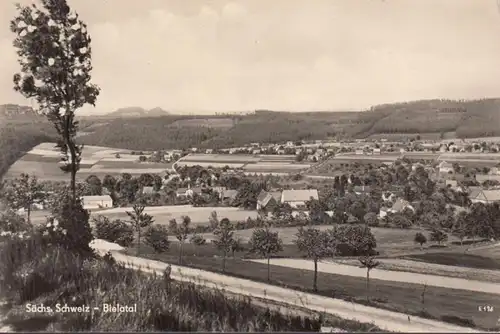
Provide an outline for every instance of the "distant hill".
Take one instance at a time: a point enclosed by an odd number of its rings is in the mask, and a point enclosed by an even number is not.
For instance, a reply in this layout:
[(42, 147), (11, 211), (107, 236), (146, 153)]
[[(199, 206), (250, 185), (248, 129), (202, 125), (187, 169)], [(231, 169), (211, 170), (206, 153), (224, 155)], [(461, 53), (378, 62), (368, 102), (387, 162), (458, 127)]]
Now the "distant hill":
[(447, 134), (452, 137), (463, 138), (500, 136), (500, 99), (495, 98), (475, 100), (424, 100), (375, 106), (368, 111), (360, 113), (355, 125), (345, 130), (352, 136), (363, 137), (380, 134), (413, 134), (430, 133)]
[(32, 107), (27, 106), (23, 106), (15, 104), (4, 104), (0, 105), (0, 117), (13, 117), (22, 115), (25, 116), (39, 116), (35, 112)]
[(124, 107), (126, 108), (121, 108), (113, 112), (109, 113), (104, 116), (109, 117), (156, 117), (170, 115), (170, 113), (158, 107), (153, 109), (149, 110), (139, 107)]
[[(253, 142), (270, 143), (331, 138), (384, 138), (413, 137), (418, 134), (423, 138), (467, 138), (500, 136), (500, 99), (493, 98), (474, 100), (425, 100), (379, 105), (365, 111), (353, 112), (294, 112), (262, 110), (246, 114), (202, 115), (185, 115), (171, 114), (159, 108), (148, 110), (138, 107), (123, 108), (105, 116), (82, 118), (80, 125), (81, 135), (78, 140), (85, 144), (142, 150), (195, 147), (204, 148), (216, 148), (244, 145)], [(7, 114), (28, 112), (30, 108), (8, 105), (1, 108), (0, 113)]]

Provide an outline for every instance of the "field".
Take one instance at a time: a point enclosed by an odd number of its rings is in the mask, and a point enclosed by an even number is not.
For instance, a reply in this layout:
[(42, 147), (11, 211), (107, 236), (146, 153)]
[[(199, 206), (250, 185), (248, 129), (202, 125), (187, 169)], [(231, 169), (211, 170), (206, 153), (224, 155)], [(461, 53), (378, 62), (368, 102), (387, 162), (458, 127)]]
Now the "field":
[(172, 122), (172, 126), (176, 126), (183, 127), (187, 126), (194, 127), (201, 127), (220, 128), (224, 129), (225, 128), (231, 128), (234, 124), (233, 119), (229, 118), (195, 118), (191, 119), (183, 119)]
[[(131, 154), (129, 150), (117, 149), (95, 146), (85, 146), (83, 152), (80, 170), (76, 177), (81, 180), (85, 179), (90, 175), (95, 175), (102, 178), (106, 175), (119, 175), (123, 173), (137, 174), (148, 173), (161, 173), (166, 170), (171, 168), (173, 164), (149, 163), (142, 163), (138, 161), (138, 156)], [(69, 176), (61, 171), (59, 167), (59, 152), (52, 143), (42, 143), (34, 148), (13, 164), (6, 174), (6, 178), (13, 178), (19, 176), (20, 172), (35, 175), (41, 180), (67, 180)], [(116, 154), (120, 154), (120, 158), (116, 158)]]
[(190, 154), (179, 161), (176, 165), (183, 166), (191, 166), (198, 165), (204, 167), (222, 167), (227, 166), (230, 168), (241, 168), (245, 171), (250, 172), (282, 173), (289, 172), (289, 173), (296, 172), (307, 169), (312, 165), (308, 164), (295, 162), (295, 156), (291, 155), (243, 155), (221, 154)]
[[(440, 140), (440, 132), (435, 132), (433, 133), (384, 133), (374, 134), (367, 137), (369, 139), (376, 139), (374, 140), (386, 139), (390, 141), (397, 141), (410, 139), (419, 136), (423, 140)], [(456, 134), (454, 132), (445, 133), (445, 138), (455, 138)]]
[(437, 264), (480, 269), (489, 269), (500, 270), (500, 258), (494, 259), (494, 258), (477, 255), (466, 254), (452, 253), (429, 253), (425, 254), (417, 254), (404, 257), (407, 259), (429, 263), (433, 263)]
[[(241, 210), (237, 208), (227, 207), (194, 207), (187, 205), (189, 206), (168, 206), (146, 207), (145, 212), (153, 216), (155, 223), (160, 224), (167, 225), (171, 219), (181, 220), (183, 216), (190, 216), (193, 225), (199, 225), (208, 224), (209, 217), (213, 211), (217, 212), (219, 219), (226, 218), (233, 222), (238, 221), (243, 221), (250, 217), (254, 220), (258, 215), (256, 211), (245, 210)], [(128, 220), (129, 218), (125, 211), (132, 211), (132, 208), (114, 208), (110, 209), (92, 212), (90, 216), (103, 215), (112, 219), (123, 219)]]

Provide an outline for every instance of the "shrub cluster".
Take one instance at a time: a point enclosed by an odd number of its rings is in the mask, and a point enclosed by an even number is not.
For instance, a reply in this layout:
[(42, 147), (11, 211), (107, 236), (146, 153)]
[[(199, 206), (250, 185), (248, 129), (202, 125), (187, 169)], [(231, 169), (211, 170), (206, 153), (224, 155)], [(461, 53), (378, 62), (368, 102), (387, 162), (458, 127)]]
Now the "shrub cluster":
[(133, 244), (134, 238), (134, 232), (131, 226), (125, 222), (121, 220), (117, 219), (111, 221), (110, 219), (104, 216), (100, 215), (94, 219), (94, 234), (96, 238), (119, 244), (119, 245), (124, 247), (128, 247)]

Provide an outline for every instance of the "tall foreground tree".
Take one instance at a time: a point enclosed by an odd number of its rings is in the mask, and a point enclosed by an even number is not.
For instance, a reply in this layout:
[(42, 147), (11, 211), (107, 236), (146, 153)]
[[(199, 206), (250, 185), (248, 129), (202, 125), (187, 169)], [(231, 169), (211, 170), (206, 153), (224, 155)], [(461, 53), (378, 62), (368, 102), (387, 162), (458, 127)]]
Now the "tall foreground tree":
[(137, 253), (139, 256), (141, 244), (141, 233), (142, 229), (151, 225), (154, 221), (152, 216), (144, 212), (145, 207), (137, 204), (133, 206), (133, 212), (126, 211), (126, 213), (130, 219), (130, 223), (137, 234), (138, 238), (137, 247)]
[(169, 225), (169, 232), (174, 235), (179, 242), (179, 264), (182, 264), (182, 258), (183, 246), (187, 239), (191, 230), (190, 226), (191, 220), (189, 216), (182, 216), (182, 221), (179, 225), (175, 219), (170, 220)]
[(10, 27), (12, 32), (16, 34), (13, 44), (17, 51), (19, 63), (21, 67), (20, 72), (14, 75), (14, 89), (19, 92), (25, 97), (36, 101), (40, 112), (45, 115), (53, 124), (59, 136), (57, 145), (61, 152), (62, 170), (71, 174), (71, 189), (74, 202), (76, 198), (76, 174), (79, 168), (83, 146), (76, 145), (76, 138), (78, 123), (75, 119), (75, 111), (87, 104), (94, 105), (99, 94), (99, 88), (91, 83), (91, 40), (87, 32), (86, 25), (81, 21), (76, 13), (71, 11), (65, 0), (41, 0), (41, 8), (35, 5), (27, 6), (17, 5), (17, 14), (11, 22)]
[(222, 269), (224, 273), (225, 271), (227, 254), (230, 252), (235, 242), (234, 237), (234, 227), (228, 218), (223, 218), (219, 223), (217, 227), (213, 232), (215, 238), (213, 241), (217, 249), (221, 250), (223, 254), (222, 265)]
[(258, 254), (267, 259), (267, 280), (270, 281), (270, 259), (272, 255), (278, 253), (283, 250), (283, 244), (281, 239), (278, 234), (278, 232), (274, 232), (270, 230), (269, 225), (264, 228), (255, 229), (249, 242), (250, 248), (250, 253)]
[(31, 211), (33, 204), (42, 203), (46, 197), (41, 184), (39, 184), (37, 179), (34, 175), (30, 177), (28, 174), (22, 173), (19, 177), (9, 182), (5, 189), (5, 198), (10, 207), (16, 210), (24, 209), (25, 211), (28, 224), (30, 223)]
[(374, 256), (366, 255), (368, 256), (363, 256), (358, 259), (360, 263), (362, 268), (366, 268), (367, 272), (366, 277), (366, 284), (367, 296), (366, 294), (367, 301), (369, 301), (370, 293), (370, 271), (380, 265), (380, 262), (376, 260)]
[(294, 241), (301, 252), (305, 253), (308, 258), (313, 260), (314, 266), (313, 289), (316, 293), (317, 289), (318, 263), (321, 259), (335, 255), (336, 251), (336, 240), (332, 237), (334, 233), (327, 231), (322, 231), (318, 229), (310, 227), (306, 229), (300, 226), (296, 235), (297, 239)]

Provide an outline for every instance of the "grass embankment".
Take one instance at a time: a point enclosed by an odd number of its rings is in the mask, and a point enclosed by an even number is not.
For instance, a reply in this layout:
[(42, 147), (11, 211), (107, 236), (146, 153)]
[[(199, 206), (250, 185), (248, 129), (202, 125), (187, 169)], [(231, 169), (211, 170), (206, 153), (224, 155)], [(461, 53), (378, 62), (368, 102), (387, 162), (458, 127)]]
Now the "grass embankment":
[[(234, 331), (318, 331), (321, 325), (330, 326), (350, 331), (380, 330), (369, 324), (365, 324), (329, 317), (326, 322), (320, 322), (317, 314), (301, 315), (299, 311), (280, 312), (276, 306), (268, 307), (261, 301), (254, 302), (247, 298), (225, 295), (222, 291), (197, 287), (193, 284), (165, 281), (162, 277), (138, 272), (110, 262), (98, 257), (84, 258), (57, 247), (43, 245), (39, 238), (33, 238), (29, 240), (8, 240), (1, 243), (0, 272), (0, 298), (9, 301), (9, 310), (4, 324), (11, 326), (16, 331)], [(27, 303), (54, 307), (58, 303), (73, 306), (90, 306), (91, 312), (59, 313), (55, 312), (33, 313), (26, 312)], [(137, 304), (137, 313), (103, 313), (91, 310), (93, 306), (100, 306), (105, 303), (128, 305)]]
[(418, 254), (402, 257), (405, 259), (424, 262), (429, 263), (462, 267), (479, 269), (500, 270), (500, 260), (488, 257), (478, 255), (454, 253), (436, 253)]
[[(435, 319), (460, 325), (488, 329), (496, 328), (498, 317), (496, 313), (478, 312), (478, 305), (491, 305), (496, 309), (500, 309), (500, 300), (497, 295), (487, 294), (464, 290), (427, 286), (425, 294), (425, 305), (421, 301), (421, 296), (423, 289), (423, 285), (375, 280), (371, 280), (370, 302), (366, 302), (366, 282), (364, 278), (331, 274), (319, 273), (318, 280), (319, 294), (324, 296), (338, 298), (394, 311)], [(196, 246), (191, 244), (184, 244), (183, 251), (182, 265), (215, 272), (220, 272), (222, 267), (222, 261), (213, 245)], [(275, 266), (271, 267), (271, 284), (277, 285), (303, 291), (312, 292), (313, 271)], [(227, 258), (225, 274), (257, 281), (267, 282), (267, 266), (264, 264), (245, 261), (245, 252), (235, 253), (235, 258)], [(171, 243), (170, 250), (163, 254), (156, 254), (146, 246), (141, 247), (140, 256), (169, 263), (178, 263), (179, 243)], [(130, 249), (125, 252), (131, 255), (136, 255), (136, 249)]]

